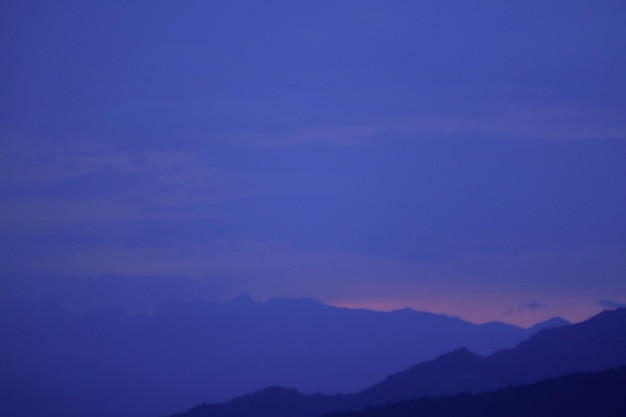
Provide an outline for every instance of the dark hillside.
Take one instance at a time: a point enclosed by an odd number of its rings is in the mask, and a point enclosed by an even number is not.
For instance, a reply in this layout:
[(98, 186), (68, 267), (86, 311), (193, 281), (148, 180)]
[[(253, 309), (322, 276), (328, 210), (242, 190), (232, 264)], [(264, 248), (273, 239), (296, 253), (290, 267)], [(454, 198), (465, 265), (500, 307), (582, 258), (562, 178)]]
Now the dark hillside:
[(498, 391), (475, 395), (467, 393), (437, 398), (427, 398), (368, 408), (360, 412), (352, 412), (332, 414), (327, 417), (497, 417), (622, 417), (626, 415), (626, 366), (613, 370), (605, 371), (595, 374), (574, 374), (523, 386), (509, 387)]
[[(488, 357), (482, 357), (464, 349), (459, 349), (430, 361), (418, 364), (405, 371), (394, 374), (369, 388), (350, 395), (302, 395), (296, 391), (274, 388), (239, 398), (226, 403), (199, 406), (187, 413), (179, 414), (178, 417), (308, 417), (321, 416), (325, 411), (357, 410), (367, 407), (420, 398), (455, 394), (463, 392), (478, 394), (512, 385), (537, 382), (547, 378), (579, 372), (604, 370), (626, 365), (626, 308), (612, 311), (606, 311), (584, 322), (560, 328), (542, 330), (536, 335), (512, 349), (498, 352)], [(460, 404), (465, 400), (460, 399), (454, 404)]]

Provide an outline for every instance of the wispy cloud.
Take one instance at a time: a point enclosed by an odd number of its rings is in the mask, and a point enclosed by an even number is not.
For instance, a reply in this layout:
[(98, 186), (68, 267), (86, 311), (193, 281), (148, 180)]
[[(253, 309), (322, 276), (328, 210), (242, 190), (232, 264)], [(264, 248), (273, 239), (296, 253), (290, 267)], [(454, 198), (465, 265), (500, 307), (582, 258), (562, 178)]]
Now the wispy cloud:
[(626, 308), (626, 303), (622, 303), (614, 301), (603, 299), (599, 299), (596, 303), (596, 305), (604, 308), (613, 309), (622, 308)]
[(505, 108), (494, 113), (471, 116), (419, 116), (367, 123), (358, 123), (342, 125), (325, 125), (294, 129), (286, 132), (242, 133), (223, 138), (228, 142), (261, 147), (294, 146), (314, 143), (324, 143), (336, 146), (353, 146), (381, 139), (400, 138), (412, 137), (418, 139), (427, 134), (465, 134), (478, 133), (517, 138), (567, 139), (573, 140), (596, 139), (626, 139), (626, 126), (622, 118), (610, 111), (604, 113), (591, 109), (561, 107)]
[[(52, 184), (72, 178), (98, 173), (114, 173), (131, 175), (148, 174), (154, 174), (161, 180), (166, 182), (192, 170), (197, 179), (201, 162), (200, 156), (196, 153), (179, 151), (147, 152), (136, 152), (95, 149), (91, 149), (83, 147), (55, 146), (47, 146), (40, 143), (9, 141), (0, 147), (0, 161), (3, 174), (0, 178), (0, 185)], [(214, 172), (215, 168), (205, 168), (204, 173)]]
[(518, 308), (519, 312), (528, 311), (546, 310), (548, 307), (547, 305), (536, 301), (531, 301), (533, 302), (529, 302), (521, 304)]
[(44, 146), (14, 142), (5, 144), (0, 152), (2, 199), (0, 203), (0, 229), (5, 230), (24, 230), (30, 233), (35, 231), (45, 233), (54, 230), (97, 230), (111, 227), (115, 222), (126, 224), (135, 220), (187, 218), (211, 218), (224, 215), (216, 208), (216, 203), (236, 197), (236, 191), (231, 187), (234, 180), (221, 173), (216, 167), (207, 165), (200, 153), (173, 151), (153, 152), (107, 151), (79, 148)]

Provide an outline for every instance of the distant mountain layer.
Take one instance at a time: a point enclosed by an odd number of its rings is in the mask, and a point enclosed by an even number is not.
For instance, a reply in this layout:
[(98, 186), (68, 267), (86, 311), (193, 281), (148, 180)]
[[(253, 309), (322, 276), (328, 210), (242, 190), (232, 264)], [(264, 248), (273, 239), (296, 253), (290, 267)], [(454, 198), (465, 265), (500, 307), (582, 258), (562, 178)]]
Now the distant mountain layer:
[(582, 323), (551, 329), (545, 329), (513, 349), (499, 351), (487, 357), (482, 357), (464, 349), (459, 349), (391, 376), (370, 388), (348, 395), (314, 395), (306, 396), (296, 391), (274, 387), (221, 404), (211, 404), (199, 406), (175, 417), (314, 417), (341, 410), (358, 410), (366, 407), (424, 397), (433, 397), (464, 392), (475, 393), (487, 392), (510, 385), (530, 383), (575, 372), (598, 371), (626, 365), (626, 308), (613, 311), (606, 311)]
[[(475, 325), (455, 318), (405, 309), (387, 313), (331, 307), (308, 299), (296, 300), (282, 299), (259, 303), (244, 295), (231, 302), (170, 302), (163, 305), (152, 315), (128, 316), (120, 310), (104, 309), (90, 311), (80, 316), (72, 316), (54, 303), (13, 302), (0, 304), (0, 397), (0, 415), (24, 416), (41, 415), (112, 417), (131, 415), (135, 417), (153, 417), (175, 412), (205, 401), (219, 402), (272, 385), (293, 387), (305, 392), (353, 392), (373, 384), (388, 375), (462, 346), (485, 355), (505, 347), (511, 347), (535, 333), (542, 327), (566, 324), (562, 319), (552, 320), (529, 329), (498, 323)], [(26, 402), (33, 408), (22, 414)]]
[(426, 398), (368, 408), (360, 412), (352, 412), (332, 414), (327, 417), (465, 417), (539, 416), (562, 417), (621, 417), (626, 416), (626, 366), (613, 370), (604, 371), (594, 374), (573, 374), (528, 385), (511, 387), (496, 391), (477, 395), (467, 393), (437, 398)]

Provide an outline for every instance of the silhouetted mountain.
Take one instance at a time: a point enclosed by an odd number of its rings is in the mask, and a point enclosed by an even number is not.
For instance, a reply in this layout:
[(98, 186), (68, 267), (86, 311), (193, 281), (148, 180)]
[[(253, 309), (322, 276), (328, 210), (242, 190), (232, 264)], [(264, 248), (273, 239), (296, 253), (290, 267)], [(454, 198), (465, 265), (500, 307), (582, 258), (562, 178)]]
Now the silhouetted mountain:
[(474, 395), (467, 393), (445, 397), (419, 399), (376, 407), (368, 408), (360, 412), (349, 412), (332, 414), (326, 417), (411, 417), (415, 416), (426, 417), (498, 417), (505, 416), (514, 417), (535, 416), (558, 417), (621, 417), (626, 415), (626, 366), (618, 369), (605, 371), (595, 374), (573, 374), (524, 386), (510, 387), (498, 391)]
[(357, 410), (366, 407), (416, 398), (448, 395), (462, 392), (479, 393), (494, 390), (508, 385), (533, 382), (574, 372), (603, 370), (626, 365), (626, 309), (606, 311), (582, 323), (551, 329), (545, 329), (513, 349), (500, 351), (484, 358), (465, 349), (459, 349), (390, 376), (372, 387), (353, 394), (329, 396), (306, 396), (292, 392), (288, 406), (271, 401), (261, 392), (252, 395), (256, 406), (246, 409), (241, 397), (228, 403), (196, 407), (191, 414), (179, 414), (178, 417), (253, 417), (269, 415), (299, 417), (320, 416), (334, 405), (335, 410)]
[(540, 330), (558, 327), (570, 324), (568, 321), (560, 317), (554, 317), (547, 320), (536, 324), (529, 328), (529, 330), (537, 332)]
[(277, 387), (270, 387), (261, 391), (236, 398), (226, 404), (205, 404), (194, 408), (185, 413), (174, 416), (195, 417), (203, 417), (207, 416), (218, 417), (229, 417), (254, 415), (256, 417), (317, 417), (338, 410), (358, 408), (359, 404), (355, 402), (352, 405), (350, 396), (340, 395), (324, 395), (320, 394), (304, 395), (296, 390)]
[(380, 404), (388, 402), (394, 402), (424, 396), (435, 396), (464, 391), (481, 392), (495, 389), (502, 386), (504, 379), (500, 370), (489, 363), (482, 357), (462, 348), (439, 357), (435, 360), (416, 365), (408, 370), (393, 375), (370, 388), (356, 394), (362, 404)]
[(371, 385), (392, 373), (464, 345), (483, 354), (514, 345), (536, 332), (500, 323), (491, 323), (479, 326), (454, 318), (406, 309), (387, 313), (330, 307), (310, 299), (278, 299), (262, 303), (254, 301), (249, 294), (243, 294), (229, 303), (203, 301), (187, 302), (172, 301), (162, 304), (153, 315), (126, 315), (121, 309), (105, 308), (90, 310), (79, 316), (69, 314), (53, 302), (0, 302), (0, 356), (4, 359), (0, 364), (0, 384), (11, 388), (12, 394), (0, 403), (0, 414), (18, 416), (25, 398), (39, 398), (43, 408), (20, 415), (46, 414), (50, 415), (108, 417), (127, 415), (152, 417), (175, 412), (205, 401), (218, 402), (273, 385), (294, 387), (304, 392), (353, 392)]
[(626, 365), (626, 308), (614, 311), (605, 311), (584, 322), (573, 325), (543, 330), (512, 349), (502, 350), (484, 358), (463, 349), (441, 356), (435, 360), (414, 366), (408, 370), (391, 376), (368, 390), (362, 391), (358, 395), (371, 398), (378, 403), (400, 400), (425, 396), (434, 396), (466, 391), (476, 393), (491, 390), (510, 384), (519, 384), (533, 382), (574, 372), (595, 371)]
[(514, 349), (499, 351), (488, 358), (489, 362), (499, 368), (506, 370), (506, 378), (509, 383), (527, 383), (576, 371), (596, 371), (620, 366), (626, 364), (626, 308), (603, 312), (586, 321), (575, 325), (543, 330), (527, 340), (521, 343)]

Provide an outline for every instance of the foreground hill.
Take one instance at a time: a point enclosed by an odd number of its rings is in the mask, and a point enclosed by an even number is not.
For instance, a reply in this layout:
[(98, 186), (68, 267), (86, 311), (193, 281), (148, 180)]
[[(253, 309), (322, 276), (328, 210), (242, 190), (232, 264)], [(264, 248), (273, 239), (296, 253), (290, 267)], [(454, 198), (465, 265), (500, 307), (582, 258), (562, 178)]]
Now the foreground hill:
[(529, 385), (510, 387), (493, 392), (475, 395), (467, 393), (437, 398), (426, 398), (368, 408), (360, 412), (352, 412), (332, 414), (327, 417), (411, 417), (415, 416), (426, 417), (499, 417), (503, 416), (514, 417), (538, 416), (551, 417), (626, 417), (626, 366), (617, 369), (605, 371), (594, 374), (575, 374), (547, 380)]
[(529, 329), (498, 323), (475, 325), (456, 318), (405, 309), (387, 313), (331, 307), (308, 299), (298, 300), (282, 299), (259, 303), (244, 294), (229, 303), (202, 301), (164, 303), (151, 315), (127, 315), (122, 310), (106, 309), (93, 310), (78, 316), (69, 314), (53, 302), (15, 302), (0, 304), (0, 415), (23, 416), (41, 415), (109, 417), (127, 416), (152, 417), (175, 412), (205, 401), (217, 402), (273, 385), (294, 387), (305, 392), (353, 392), (373, 384), (388, 375), (464, 345), (484, 355), (514, 345), (534, 334), (541, 328), (566, 324), (562, 319), (552, 320)]
[(626, 308), (613, 311), (605, 311), (582, 323), (542, 331), (514, 348), (497, 352), (487, 357), (482, 357), (465, 349), (459, 349), (431, 361), (419, 364), (405, 371), (392, 375), (369, 388), (350, 395), (304, 395), (296, 391), (274, 387), (221, 404), (212, 404), (199, 406), (176, 417), (316, 417), (332, 411), (361, 409), (365, 407), (417, 398), (447, 395), (463, 392), (478, 393), (494, 390), (508, 385), (534, 382), (575, 372), (604, 370), (626, 365)]

